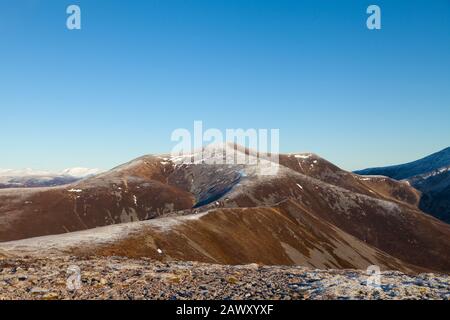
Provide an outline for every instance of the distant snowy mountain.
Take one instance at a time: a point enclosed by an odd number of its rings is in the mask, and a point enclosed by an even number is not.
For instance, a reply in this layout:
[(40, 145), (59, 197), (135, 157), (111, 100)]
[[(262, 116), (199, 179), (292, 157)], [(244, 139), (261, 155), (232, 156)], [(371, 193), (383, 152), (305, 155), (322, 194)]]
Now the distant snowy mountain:
[(54, 172), (34, 170), (29, 168), (20, 170), (8, 169), (0, 169), (0, 189), (11, 188), (47, 187), (56, 186), (67, 184), (92, 176), (101, 172), (99, 169), (81, 168), (77, 167), (75, 168), (69, 168), (62, 171), (54, 173)]
[(366, 169), (354, 172), (361, 175), (380, 175), (385, 176), (399, 180), (403, 180), (407, 181), (414, 187), (423, 193), (420, 203), (420, 208), (424, 211), (450, 224), (450, 147), (421, 159), (406, 164), (384, 167)]
[(442, 168), (449, 167), (450, 165), (450, 147), (421, 159), (414, 161), (409, 163), (391, 166), (384, 167), (372, 168), (356, 171), (354, 172), (361, 175), (383, 175), (398, 180), (408, 179), (418, 175), (421, 175), (433, 172)]

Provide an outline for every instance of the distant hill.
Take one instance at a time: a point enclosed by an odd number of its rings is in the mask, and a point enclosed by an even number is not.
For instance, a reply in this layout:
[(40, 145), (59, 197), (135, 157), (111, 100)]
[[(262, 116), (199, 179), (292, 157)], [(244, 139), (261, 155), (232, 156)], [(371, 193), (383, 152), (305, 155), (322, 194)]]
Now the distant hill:
[(79, 168), (70, 168), (58, 173), (54, 173), (45, 171), (38, 171), (30, 169), (17, 170), (5, 169), (0, 169), (0, 189), (15, 188), (26, 188), (47, 187), (51, 187), (63, 185), (75, 182), (82, 179), (96, 174), (101, 171), (97, 169)]
[(418, 160), (404, 164), (392, 166), (366, 169), (354, 172), (361, 175), (377, 175), (386, 176), (398, 180), (403, 180), (407, 181), (414, 187), (423, 193), (419, 205), (422, 210), (450, 224), (450, 147), (443, 150)]

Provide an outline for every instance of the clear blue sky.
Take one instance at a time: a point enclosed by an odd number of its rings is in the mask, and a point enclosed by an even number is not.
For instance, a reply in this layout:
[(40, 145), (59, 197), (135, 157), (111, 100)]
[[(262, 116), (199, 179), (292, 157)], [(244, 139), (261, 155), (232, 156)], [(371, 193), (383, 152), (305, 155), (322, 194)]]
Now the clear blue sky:
[[(56, 170), (76, 166), (109, 168), (143, 154), (170, 151), (174, 144), (169, 137), (175, 128), (192, 128), (194, 120), (203, 120), (206, 128), (279, 128), (282, 152), (312, 151), (348, 170), (410, 161), (450, 145), (450, 0), (421, 1), (215, 0), (150, 0), (146, 1), (98, 0), (0, 0), (0, 168), (31, 168)], [(366, 27), (366, 7), (376, 3), (382, 8), (382, 31), (369, 31)], [(78, 4), (82, 11), (82, 31), (66, 30), (66, 6)]]

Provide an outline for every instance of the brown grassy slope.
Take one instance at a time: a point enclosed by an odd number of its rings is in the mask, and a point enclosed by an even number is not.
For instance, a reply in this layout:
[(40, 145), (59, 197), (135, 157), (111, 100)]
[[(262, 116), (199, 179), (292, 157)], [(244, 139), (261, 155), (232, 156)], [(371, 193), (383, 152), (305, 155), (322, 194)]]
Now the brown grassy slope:
[(110, 226), (107, 232), (111, 237), (106, 240), (96, 237), (96, 232), (105, 233), (100, 229), (88, 230), (73, 234), (59, 235), (1, 244), (0, 247), (6, 251), (24, 255), (47, 255), (53, 253), (61, 253), (82, 256), (124, 256), (132, 258), (145, 257), (166, 261), (171, 260), (197, 261), (224, 264), (240, 264), (255, 263), (271, 265), (299, 265), (323, 269), (364, 269), (368, 266), (375, 264), (386, 270), (394, 269), (409, 272), (425, 270), (407, 264), (381, 251), (366, 244), (324, 221), (322, 221), (294, 202), (287, 201), (274, 207), (214, 209), (206, 213), (193, 216), (162, 218), (150, 221), (133, 223), (132, 231), (122, 229), (125, 225)]
[(178, 188), (168, 185), (164, 176), (166, 168), (162, 165), (160, 160), (154, 157), (142, 158), (106, 173), (69, 185), (51, 188), (23, 189), (10, 189), (0, 190), (0, 241), (8, 241), (40, 236), (65, 233), (125, 222), (144, 220), (154, 218), (167, 213), (191, 208), (195, 202), (193, 195)]

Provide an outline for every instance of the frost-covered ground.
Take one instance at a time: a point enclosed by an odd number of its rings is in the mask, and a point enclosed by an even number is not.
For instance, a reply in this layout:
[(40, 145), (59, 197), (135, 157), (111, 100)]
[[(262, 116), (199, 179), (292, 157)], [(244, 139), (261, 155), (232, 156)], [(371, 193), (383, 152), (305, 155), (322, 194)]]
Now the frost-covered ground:
[[(406, 275), (399, 272), (382, 272), (379, 286), (372, 286), (367, 284), (368, 275), (363, 271), (347, 270), (315, 270), (302, 267), (246, 265), (242, 266), (215, 265), (192, 262), (173, 262), (167, 263), (143, 259), (136, 260), (116, 257), (83, 259), (72, 257), (60, 257), (40, 259), (0, 259), (0, 299), (252, 299), (433, 299), (450, 299), (450, 276), (431, 274), (422, 274), (415, 276)], [(78, 269), (80, 276), (77, 281)]]

